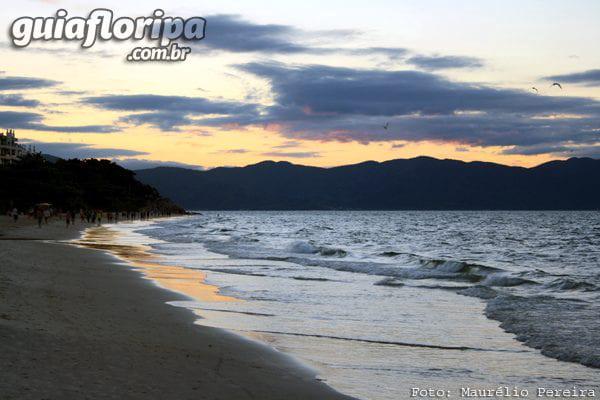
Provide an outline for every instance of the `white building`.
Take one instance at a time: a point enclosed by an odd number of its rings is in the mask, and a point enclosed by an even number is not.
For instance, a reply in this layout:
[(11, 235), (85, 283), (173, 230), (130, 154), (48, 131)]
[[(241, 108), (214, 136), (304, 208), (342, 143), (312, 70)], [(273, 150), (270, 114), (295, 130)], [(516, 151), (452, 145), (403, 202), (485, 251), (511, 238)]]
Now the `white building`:
[(0, 132), (0, 164), (2, 165), (11, 163), (17, 160), (24, 155), (29, 153), (32, 151), (24, 146), (19, 144), (18, 140), (15, 136), (14, 130), (8, 130), (4, 133)]

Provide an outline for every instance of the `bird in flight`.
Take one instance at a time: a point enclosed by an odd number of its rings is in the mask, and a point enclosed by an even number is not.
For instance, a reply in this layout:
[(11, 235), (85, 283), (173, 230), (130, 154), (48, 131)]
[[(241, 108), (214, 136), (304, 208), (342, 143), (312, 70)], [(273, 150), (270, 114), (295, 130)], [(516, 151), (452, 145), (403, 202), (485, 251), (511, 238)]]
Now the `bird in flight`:
[(532, 87), (531, 90), (536, 91), (534, 92), (539, 93), (539, 91), (536, 87)]
[(387, 130), (388, 130), (389, 124), (389, 122), (386, 122), (383, 126), (384, 129)]
[(563, 88), (561, 84), (556, 82), (555, 82), (550, 86), (552, 87), (556, 86), (560, 88), (562, 90)]

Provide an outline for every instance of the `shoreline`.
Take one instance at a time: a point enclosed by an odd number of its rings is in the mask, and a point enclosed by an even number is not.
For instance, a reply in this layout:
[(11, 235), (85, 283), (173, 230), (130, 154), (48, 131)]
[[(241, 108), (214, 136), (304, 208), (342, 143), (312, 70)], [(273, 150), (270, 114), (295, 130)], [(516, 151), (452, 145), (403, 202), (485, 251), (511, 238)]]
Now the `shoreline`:
[(167, 288), (162, 288), (141, 277), (142, 273), (133, 267), (124, 268), (109, 254), (64, 243), (78, 237), (87, 226), (79, 224), (67, 230), (59, 220), (40, 229), (24, 221), (15, 226), (4, 217), (0, 220), (0, 253), (3, 259), (0, 277), (0, 364), (4, 379), (0, 383), (0, 397), (8, 399), (47, 398), (92, 398), (261, 399), (350, 399), (318, 381), (314, 372), (302, 366), (289, 356), (221, 329), (193, 324), (197, 317), (192, 311), (166, 303), (187, 298)]

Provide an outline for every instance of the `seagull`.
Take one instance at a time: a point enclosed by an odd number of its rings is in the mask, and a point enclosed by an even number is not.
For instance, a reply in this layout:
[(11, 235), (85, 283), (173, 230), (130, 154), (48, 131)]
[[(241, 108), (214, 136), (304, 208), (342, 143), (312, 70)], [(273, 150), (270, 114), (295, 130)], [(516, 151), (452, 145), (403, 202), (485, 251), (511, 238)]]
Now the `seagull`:
[(560, 88), (561, 90), (563, 89), (561, 84), (556, 82), (555, 82), (550, 86), (552, 87), (556, 86)]
[(531, 90), (533, 90), (537, 93), (539, 93), (539, 91), (536, 87), (532, 87)]
[(388, 130), (389, 124), (389, 122), (386, 122), (383, 126), (384, 129), (387, 130)]

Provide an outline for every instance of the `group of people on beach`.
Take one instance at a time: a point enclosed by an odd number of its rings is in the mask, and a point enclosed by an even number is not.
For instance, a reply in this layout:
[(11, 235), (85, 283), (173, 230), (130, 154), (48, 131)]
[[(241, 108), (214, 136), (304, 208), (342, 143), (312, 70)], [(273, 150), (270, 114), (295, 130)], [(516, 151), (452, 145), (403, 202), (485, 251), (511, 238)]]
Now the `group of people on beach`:
[[(64, 219), (67, 228), (75, 224), (78, 215), (80, 223), (94, 224), (100, 226), (104, 220), (110, 223), (117, 223), (121, 221), (145, 220), (157, 217), (170, 216), (170, 214), (152, 211), (126, 211), (120, 212), (116, 211), (110, 212), (105, 212), (101, 210), (89, 209), (82, 209), (77, 212), (73, 210), (67, 211), (58, 211), (49, 206), (50, 205), (37, 205), (29, 210), (25, 215), (36, 220), (39, 228), (46, 225), (54, 218)], [(8, 211), (7, 215), (12, 218), (14, 222), (18, 221), (20, 214), (18, 209), (15, 207)]]

